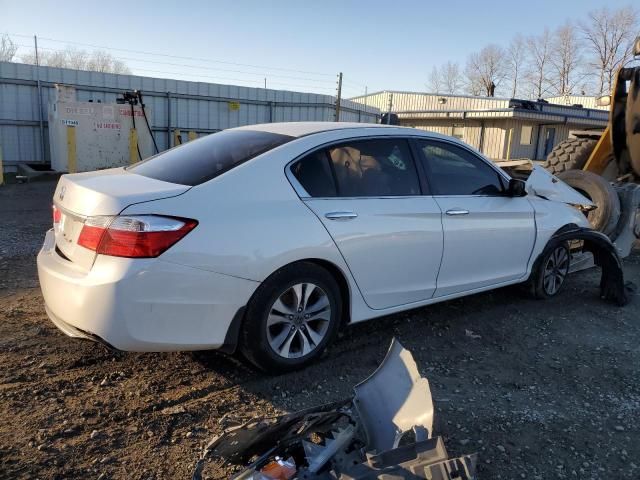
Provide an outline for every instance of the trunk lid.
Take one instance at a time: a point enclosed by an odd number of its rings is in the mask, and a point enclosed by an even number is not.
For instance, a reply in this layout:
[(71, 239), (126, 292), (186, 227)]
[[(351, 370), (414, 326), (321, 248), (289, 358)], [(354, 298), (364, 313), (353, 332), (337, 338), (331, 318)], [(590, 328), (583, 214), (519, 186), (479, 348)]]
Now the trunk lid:
[(95, 252), (81, 246), (77, 242), (87, 217), (117, 215), (124, 209), (132, 204), (176, 196), (186, 192), (191, 187), (161, 181), (128, 172), (123, 167), (101, 171), (64, 175), (60, 179), (54, 193), (53, 201), (55, 206), (59, 211), (59, 220), (54, 226), (56, 246), (64, 256), (83, 270), (89, 270), (95, 258)]

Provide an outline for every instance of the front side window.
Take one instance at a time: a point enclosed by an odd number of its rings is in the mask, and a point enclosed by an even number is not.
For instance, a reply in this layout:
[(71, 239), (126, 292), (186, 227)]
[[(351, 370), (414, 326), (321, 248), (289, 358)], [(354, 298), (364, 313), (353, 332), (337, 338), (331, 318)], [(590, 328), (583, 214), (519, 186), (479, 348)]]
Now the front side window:
[(420, 194), (419, 180), (407, 140), (390, 138), (385, 139), (355, 140), (331, 147), (327, 149), (337, 184), (338, 196), (345, 197), (375, 197), (398, 196), (411, 196)]
[(506, 189), (504, 181), (498, 173), (484, 161), (464, 148), (443, 142), (418, 140), (418, 144), (423, 155), (422, 159), (429, 184), (435, 195), (503, 195)]
[(129, 168), (130, 172), (163, 181), (173, 183), (192, 186), (198, 185), (211, 179), (254, 157), (294, 139), (290, 136), (261, 131), (241, 130), (224, 130), (204, 137), (160, 153)]

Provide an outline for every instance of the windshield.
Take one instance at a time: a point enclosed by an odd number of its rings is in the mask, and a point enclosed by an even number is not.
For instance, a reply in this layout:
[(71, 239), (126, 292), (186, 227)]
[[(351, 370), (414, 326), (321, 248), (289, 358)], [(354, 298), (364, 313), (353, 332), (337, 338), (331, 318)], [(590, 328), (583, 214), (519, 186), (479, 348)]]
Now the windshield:
[(294, 137), (267, 132), (246, 130), (224, 130), (176, 147), (156, 155), (129, 168), (130, 172), (166, 182), (191, 186), (199, 185), (219, 175), (252, 158), (294, 139)]

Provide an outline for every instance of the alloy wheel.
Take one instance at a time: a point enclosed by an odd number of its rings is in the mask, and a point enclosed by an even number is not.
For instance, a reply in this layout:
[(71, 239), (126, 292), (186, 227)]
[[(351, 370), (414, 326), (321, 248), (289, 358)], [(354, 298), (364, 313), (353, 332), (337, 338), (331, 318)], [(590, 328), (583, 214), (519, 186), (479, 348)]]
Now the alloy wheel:
[(558, 246), (551, 254), (548, 259), (544, 269), (543, 282), (543, 287), (546, 294), (553, 297), (560, 289), (569, 271), (569, 253), (565, 246)]
[(328, 333), (331, 319), (331, 304), (327, 293), (320, 287), (312, 283), (298, 283), (284, 290), (272, 305), (266, 323), (267, 339), (272, 350), (278, 355), (284, 358), (298, 358), (306, 355), (314, 351), (324, 339)]

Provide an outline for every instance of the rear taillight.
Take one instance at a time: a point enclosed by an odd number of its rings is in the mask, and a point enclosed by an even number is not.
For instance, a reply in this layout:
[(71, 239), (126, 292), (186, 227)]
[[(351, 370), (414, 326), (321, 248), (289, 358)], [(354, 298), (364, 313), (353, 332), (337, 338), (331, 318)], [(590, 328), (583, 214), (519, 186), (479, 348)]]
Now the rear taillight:
[(177, 242), (196, 226), (198, 222), (194, 220), (179, 218), (150, 215), (142, 215), (138, 216), (105, 216), (91, 217), (86, 220), (78, 239), (78, 244), (99, 254), (122, 257), (143, 258), (157, 257)]
[(60, 210), (54, 205), (52, 205), (52, 213), (54, 226), (55, 225), (59, 223), (60, 223), (61, 217), (62, 215)]

